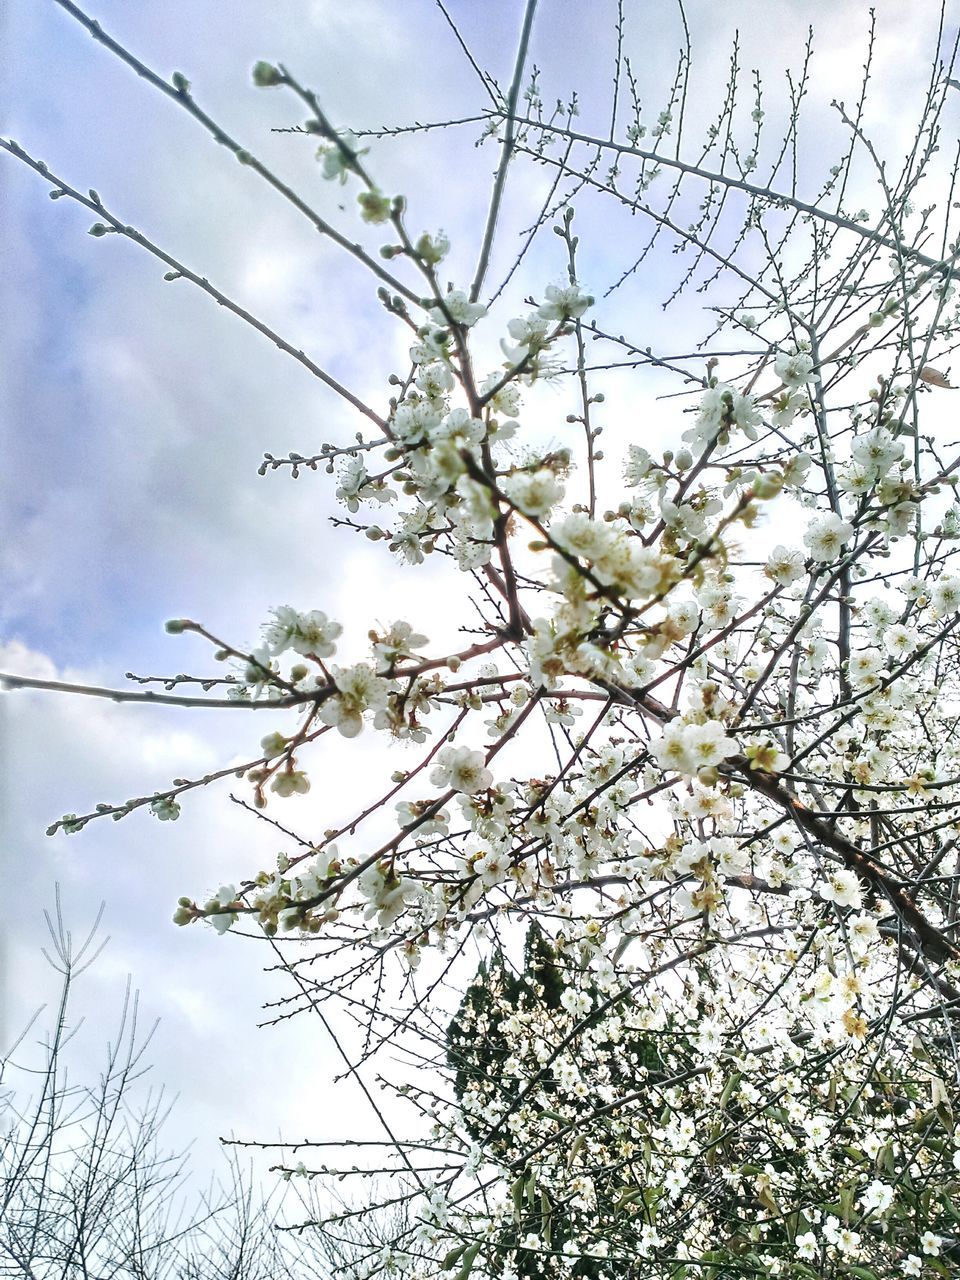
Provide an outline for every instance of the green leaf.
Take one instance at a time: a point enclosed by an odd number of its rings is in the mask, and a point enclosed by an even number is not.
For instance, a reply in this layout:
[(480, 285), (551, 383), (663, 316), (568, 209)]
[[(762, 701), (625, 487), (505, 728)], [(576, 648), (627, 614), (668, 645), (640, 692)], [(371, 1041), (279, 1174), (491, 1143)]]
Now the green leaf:
[(733, 1072), (725, 1084), (719, 1100), (719, 1104), (720, 1110), (725, 1110), (735, 1089), (736, 1089), (742, 1078), (742, 1073), (738, 1072)]
[(521, 1173), (511, 1185), (511, 1195), (514, 1207), (514, 1221), (519, 1224), (522, 1214), (524, 1187), (524, 1175)]
[(445, 1256), (441, 1264), (441, 1270), (446, 1271), (450, 1270), (461, 1257), (464, 1253), (467, 1247), (464, 1243), (451, 1249)]
[(457, 1276), (457, 1280), (466, 1280), (470, 1273), (481, 1246), (481, 1242), (478, 1241), (469, 1246), (463, 1256), (463, 1264)]

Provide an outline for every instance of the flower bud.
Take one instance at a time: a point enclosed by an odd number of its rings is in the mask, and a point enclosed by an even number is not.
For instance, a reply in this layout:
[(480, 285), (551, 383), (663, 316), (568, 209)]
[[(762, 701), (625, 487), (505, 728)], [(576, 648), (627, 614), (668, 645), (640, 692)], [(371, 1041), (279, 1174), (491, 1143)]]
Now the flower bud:
[(267, 759), (272, 758), (283, 753), (287, 744), (287, 740), (284, 735), (278, 732), (274, 732), (262, 738), (260, 743), (263, 754)]
[(257, 61), (252, 70), (252, 77), (254, 85), (259, 88), (280, 86), (283, 82), (283, 77), (278, 68), (266, 61)]

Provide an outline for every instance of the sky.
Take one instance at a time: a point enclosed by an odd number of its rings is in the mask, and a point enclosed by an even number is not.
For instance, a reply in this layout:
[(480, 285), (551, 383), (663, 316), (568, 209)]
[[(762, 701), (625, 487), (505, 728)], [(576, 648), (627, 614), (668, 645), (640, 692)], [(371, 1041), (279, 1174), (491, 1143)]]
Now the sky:
[[(240, 647), (253, 645), (271, 607), (321, 608), (346, 624), (345, 645), (361, 645), (370, 623), (408, 616), (441, 645), (457, 613), (431, 601), (432, 573), (406, 573), (385, 551), (330, 529), (333, 489), (323, 475), (256, 474), (262, 455), (348, 442), (360, 425), (353, 411), (260, 337), (122, 238), (87, 236), (93, 216), (68, 200), (49, 201), (45, 182), (9, 156), (0, 154), (0, 433), (0, 670), (119, 687), (128, 671), (151, 675), (211, 669), (207, 645), (163, 632), (167, 617), (194, 617)], [(175, 825), (139, 813), (68, 839), (43, 834), (61, 813), (151, 792), (174, 776), (205, 772), (242, 757), (272, 726), (237, 714), (126, 706), (47, 693), (1, 693), (3, 883), (7, 886), (1, 1040), (8, 1042), (52, 987), (41, 956), (43, 916), (60, 884), (67, 920), (80, 933), (105, 900), (104, 931), (112, 940), (80, 994), (88, 1019), (77, 1052), (95, 1064), (129, 973), (141, 991), (145, 1023), (161, 1019), (152, 1047), (155, 1079), (179, 1097), (170, 1140), (195, 1142), (200, 1163), (213, 1161), (217, 1135), (350, 1130), (360, 1106), (350, 1084), (331, 1084), (338, 1063), (322, 1028), (304, 1019), (257, 1031), (279, 982), (259, 944), (170, 923), (178, 895), (202, 896), (276, 855), (274, 835), (218, 792), (196, 793)], [(108, 208), (258, 315), (381, 411), (405, 356), (405, 339), (379, 307), (370, 280), (206, 136), (186, 114), (110, 57), (54, 0), (11, 0), (2, 30), (0, 129), (78, 189), (96, 188)], [(362, 234), (340, 188), (323, 187), (308, 139), (269, 131), (303, 119), (290, 97), (252, 88), (249, 69), (260, 57), (285, 62), (342, 128), (454, 119), (482, 111), (486, 99), (440, 11), (427, 0), (276, 0), (268, 6), (188, 0), (145, 6), (98, 0), (90, 16), (160, 74), (185, 73), (200, 105), (353, 235)], [(784, 67), (798, 67), (809, 21), (818, 35), (800, 154), (800, 188), (815, 191), (828, 156), (842, 145), (829, 99), (854, 96), (865, 47), (869, 5), (862, 3), (697, 0), (686, 7), (695, 61), (688, 125), (694, 136), (718, 108), (735, 29), (743, 67), (763, 70), (770, 118), (783, 117)], [(369, 162), (384, 190), (407, 194), (412, 227), (447, 230), (453, 246), (446, 270), (460, 284), (472, 275), (495, 153), (475, 125), (371, 143)], [(616, 6), (606, 0), (544, 0), (531, 45), (547, 104), (578, 89), (583, 132), (608, 129)], [(909, 130), (934, 45), (938, 6), (919, 0), (904, 30), (901, 5), (881, 0), (869, 131), (895, 145)], [(603, 321), (681, 350), (706, 324), (696, 296), (664, 314), (658, 304), (677, 278), (677, 264), (664, 252), (603, 305)], [(625, 40), (649, 117), (655, 118), (673, 76), (682, 31), (676, 7), (626, 3)], [(519, 0), (451, 1), (448, 7), (478, 62), (506, 84), (523, 9)], [(598, 292), (619, 276), (642, 237), (638, 222), (583, 202), (583, 281)], [(663, 413), (656, 374), (636, 385), (610, 379), (619, 407), (608, 423), (611, 448), (656, 436)], [(527, 165), (510, 180), (490, 279), (502, 276), (549, 176)], [(297, 815), (330, 827), (358, 794), (357, 757), (341, 751)], [(545, 240), (507, 291), (487, 343), (492, 366), (503, 321), (523, 310), (523, 296), (563, 277), (559, 244)], [(561, 435), (568, 405), (559, 394), (539, 408), (538, 430)], [(363, 769), (374, 770), (385, 756), (371, 733), (362, 739)]]

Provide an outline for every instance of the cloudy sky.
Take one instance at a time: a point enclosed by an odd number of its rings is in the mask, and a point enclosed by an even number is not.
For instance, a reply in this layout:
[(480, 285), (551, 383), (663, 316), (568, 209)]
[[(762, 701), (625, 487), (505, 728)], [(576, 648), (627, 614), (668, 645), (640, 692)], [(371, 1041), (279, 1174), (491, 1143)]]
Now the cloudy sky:
[[(163, 634), (164, 618), (189, 615), (239, 646), (251, 645), (273, 605), (323, 609), (347, 625), (346, 643), (360, 646), (371, 623), (407, 616), (439, 644), (450, 632), (453, 611), (430, 604), (431, 573), (405, 573), (385, 551), (331, 531), (332, 491), (324, 476), (256, 475), (263, 451), (313, 453), (323, 441), (344, 444), (361, 425), (353, 411), (258, 335), (185, 283), (163, 283), (163, 267), (121, 237), (88, 237), (92, 216), (68, 200), (51, 203), (43, 180), (7, 155), (0, 156), (3, 469), (0, 473), (0, 668), (23, 674), (121, 687), (128, 671), (149, 675), (210, 670), (206, 645)], [(126, 706), (49, 694), (0, 694), (3, 739), (4, 1039), (51, 990), (41, 957), (44, 911), (60, 882), (68, 919), (80, 930), (105, 899), (110, 948), (87, 982), (88, 1029), (80, 1051), (94, 1062), (129, 972), (142, 991), (146, 1021), (162, 1019), (153, 1050), (157, 1079), (181, 1095), (172, 1137), (196, 1137), (204, 1161), (223, 1132), (254, 1136), (352, 1125), (348, 1084), (330, 1111), (333, 1058), (321, 1028), (304, 1021), (257, 1032), (263, 1004), (281, 994), (257, 944), (170, 924), (178, 894), (201, 895), (272, 860), (277, 842), (221, 792), (195, 796), (175, 825), (139, 813), (120, 823), (95, 823), (79, 837), (46, 839), (43, 828), (62, 813), (151, 792), (174, 776), (202, 773), (241, 758), (272, 725), (237, 714)], [(172, 104), (103, 50), (54, 0), (12, 0), (3, 33), (1, 130), (79, 190), (95, 187), (109, 210), (202, 274), (382, 411), (390, 372), (403, 368), (404, 337), (378, 307), (372, 282)], [(308, 140), (269, 131), (303, 119), (290, 97), (252, 88), (248, 70), (259, 57), (282, 61), (318, 94), (336, 124), (361, 128), (475, 116), (488, 99), (432, 0), (275, 0), (269, 6), (189, 0), (147, 5), (98, 0), (90, 16), (160, 74), (185, 73), (201, 106), (350, 234), (364, 236), (340, 188), (323, 187)], [(800, 192), (813, 195), (842, 143), (828, 102), (854, 94), (866, 44), (867, 3), (697, 0), (687, 6), (694, 61), (688, 128), (694, 138), (719, 108), (735, 29), (740, 28), (740, 65), (763, 70), (768, 118), (784, 117), (784, 69), (800, 65), (808, 21), (818, 33), (799, 162)], [(445, 269), (459, 283), (472, 275), (496, 153), (474, 125), (372, 144), (369, 163), (385, 191), (407, 194), (412, 228), (448, 231), (454, 247)], [(606, 0), (543, 0), (532, 47), (546, 105), (578, 89), (584, 133), (608, 131), (616, 6)], [(910, 131), (936, 42), (938, 5), (919, 0), (904, 31), (900, 4), (882, 0), (869, 129), (894, 151)], [(679, 274), (666, 252), (603, 305), (602, 322), (661, 349), (688, 350), (707, 324), (695, 297), (664, 315), (658, 305)], [(666, 100), (682, 38), (676, 8), (628, 3), (625, 42), (651, 122)], [(505, 85), (522, 14), (521, 0), (448, 1), (474, 58)], [(598, 294), (620, 275), (648, 229), (587, 203), (583, 210), (583, 281)], [(528, 165), (511, 180), (491, 280), (502, 277), (550, 177)], [(606, 422), (611, 448), (658, 428), (657, 376), (611, 387), (622, 395)], [(345, 816), (357, 789), (357, 757), (340, 752), (302, 810), (323, 829)], [(488, 350), (526, 295), (563, 276), (559, 242), (547, 237), (505, 294)], [(560, 393), (539, 410), (542, 429), (559, 432), (570, 406)], [(363, 737), (363, 770), (378, 766), (380, 748)]]

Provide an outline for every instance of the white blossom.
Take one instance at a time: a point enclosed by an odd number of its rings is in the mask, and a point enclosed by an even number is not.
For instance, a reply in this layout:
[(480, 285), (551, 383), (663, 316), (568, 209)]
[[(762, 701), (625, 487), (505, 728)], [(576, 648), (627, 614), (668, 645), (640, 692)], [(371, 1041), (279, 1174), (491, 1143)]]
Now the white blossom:
[(449, 747), (443, 749), (438, 755), (436, 764), (429, 777), (434, 786), (446, 788), (469, 795), (477, 793), (490, 787), (493, 780), (491, 772), (485, 767), (484, 753), (464, 747), (457, 748)]

